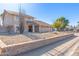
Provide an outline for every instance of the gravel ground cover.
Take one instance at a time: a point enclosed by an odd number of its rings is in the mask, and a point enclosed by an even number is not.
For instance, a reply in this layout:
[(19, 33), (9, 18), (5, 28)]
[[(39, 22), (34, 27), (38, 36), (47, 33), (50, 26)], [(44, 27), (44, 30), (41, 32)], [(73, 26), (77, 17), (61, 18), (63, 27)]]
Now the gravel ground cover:
[[(54, 32), (49, 32), (47, 33), (31, 33), (27, 35), (20, 34), (12, 35), (7, 35), (9, 34), (5, 35), (0, 35), (0, 40), (6, 44), (7, 45), (14, 44), (23, 43), (21, 42), (26, 42), (34, 40), (42, 39), (46, 39), (52, 37), (52, 38), (56, 36), (60, 36), (65, 34), (69, 34), (65, 32), (63, 32), (65, 33), (61, 32), (52, 33)], [(29, 36), (28, 37), (28, 35), (29, 35)], [(32, 39), (32, 38), (33, 38), (34, 39)], [(39, 39), (37, 39), (37, 38), (38, 38)]]

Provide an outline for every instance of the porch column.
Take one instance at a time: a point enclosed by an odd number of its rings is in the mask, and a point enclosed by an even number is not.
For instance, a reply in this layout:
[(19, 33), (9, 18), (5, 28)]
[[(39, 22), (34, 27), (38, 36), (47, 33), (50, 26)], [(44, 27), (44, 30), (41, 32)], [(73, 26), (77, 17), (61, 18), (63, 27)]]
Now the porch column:
[(32, 25), (32, 31), (35, 32), (35, 25)]
[(14, 31), (16, 34), (16, 24), (14, 27)]

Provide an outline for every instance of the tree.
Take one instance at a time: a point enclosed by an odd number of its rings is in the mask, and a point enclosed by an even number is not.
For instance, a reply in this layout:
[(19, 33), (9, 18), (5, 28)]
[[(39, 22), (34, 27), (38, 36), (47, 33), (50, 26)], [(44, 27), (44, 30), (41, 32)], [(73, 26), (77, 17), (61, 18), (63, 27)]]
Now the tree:
[(61, 29), (67, 28), (65, 27), (68, 26), (69, 21), (65, 19), (64, 19), (61, 25)]
[(19, 27), (20, 33), (21, 35), (24, 31), (24, 26), (25, 22), (24, 24), (25, 20), (24, 22), (25, 11), (21, 9), (21, 5), (20, 7), (19, 12)]
[(58, 18), (56, 22), (55, 20), (55, 23), (51, 25), (53, 27), (51, 28), (56, 28), (58, 31), (61, 25), (61, 23), (62, 22), (58, 21)]
[(51, 25), (52, 27), (57, 29), (59, 32), (59, 30), (63, 30), (65, 27), (66, 29), (66, 27), (69, 23), (69, 22), (65, 17), (61, 17), (55, 20), (57, 21), (53, 22), (55, 23)]

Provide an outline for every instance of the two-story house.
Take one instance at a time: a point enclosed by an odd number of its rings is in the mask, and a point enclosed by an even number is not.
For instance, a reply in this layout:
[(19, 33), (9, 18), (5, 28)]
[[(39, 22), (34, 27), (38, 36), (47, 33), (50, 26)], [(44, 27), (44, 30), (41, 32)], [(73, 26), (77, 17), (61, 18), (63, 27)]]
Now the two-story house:
[[(52, 31), (52, 29), (50, 25), (44, 22), (36, 20), (36, 18), (32, 16), (24, 14), (21, 15), (23, 15), (24, 25), (24, 32), (48, 32)], [(19, 12), (12, 11), (4, 10), (5, 11), (1, 14), (3, 27), (7, 29), (4, 29), (7, 31), (8, 28), (10, 28), (11, 32), (17, 32), (19, 29), (20, 20), (19, 19), (20, 16), (18, 15), (20, 15)]]

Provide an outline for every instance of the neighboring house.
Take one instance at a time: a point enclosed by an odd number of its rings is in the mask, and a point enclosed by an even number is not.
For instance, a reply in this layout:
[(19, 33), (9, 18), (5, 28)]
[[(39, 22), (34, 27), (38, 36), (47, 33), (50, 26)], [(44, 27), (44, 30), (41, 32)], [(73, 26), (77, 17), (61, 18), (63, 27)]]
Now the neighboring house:
[[(36, 20), (35, 19), (34, 17), (24, 14), (21, 15), (23, 15), (24, 23), (24, 32), (48, 32), (52, 31), (52, 29), (50, 25), (44, 22)], [(10, 27), (11, 32), (17, 32), (19, 29), (19, 23), (20, 25), (19, 18), (19, 12), (9, 11), (7, 10), (3, 10), (5, 11), (1, 14), (3, 22), (4, 23), (2, 23), (4, 28), (6, 28), (6, 32)]]

